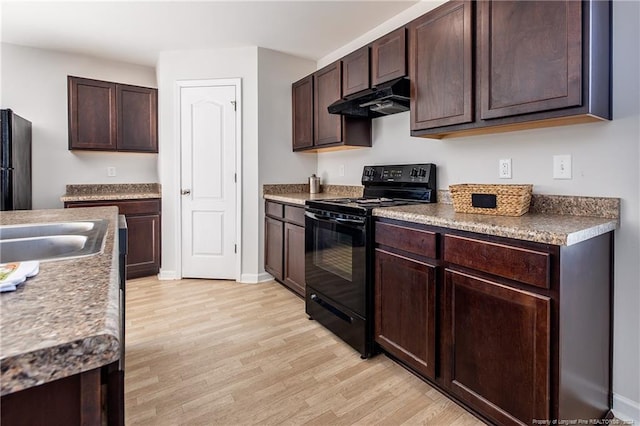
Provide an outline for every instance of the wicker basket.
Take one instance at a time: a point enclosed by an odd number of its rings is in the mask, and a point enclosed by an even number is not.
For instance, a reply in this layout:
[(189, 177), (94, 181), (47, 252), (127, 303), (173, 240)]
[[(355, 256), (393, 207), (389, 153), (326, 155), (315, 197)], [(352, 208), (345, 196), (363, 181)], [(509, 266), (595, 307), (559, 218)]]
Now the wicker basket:
[(516, 216), (520, 216), (528, 212), (531, 200), (532, 189), (533, 185), (527, 184), (523, 185), (507, 184), (458, 184), (454, 185), (450, 185), (449, 188), (455, 211), (463, 213), (474, 213), (495, 215)]

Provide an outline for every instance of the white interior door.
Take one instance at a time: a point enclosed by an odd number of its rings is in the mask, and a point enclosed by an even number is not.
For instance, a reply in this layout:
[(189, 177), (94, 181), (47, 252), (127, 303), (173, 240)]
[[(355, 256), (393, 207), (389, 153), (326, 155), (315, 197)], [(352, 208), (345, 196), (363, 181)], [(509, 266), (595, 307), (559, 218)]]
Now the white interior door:
[(182, 277), (229, 279), (236, 279), (236, 161), (236, 85), (207, 82), (200, 85), (180, 88), (181, 181), (182, 251)]

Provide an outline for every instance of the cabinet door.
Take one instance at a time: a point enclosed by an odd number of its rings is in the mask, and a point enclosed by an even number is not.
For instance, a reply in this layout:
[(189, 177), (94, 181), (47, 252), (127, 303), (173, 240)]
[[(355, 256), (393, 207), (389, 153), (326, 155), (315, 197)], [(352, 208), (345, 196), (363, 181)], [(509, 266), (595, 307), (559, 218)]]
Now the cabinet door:
[(449, 343), (445, 349), (446, 357), (445, 381), (454, 394), (500, 424), (519, 424), (530, 425), (534, 419), (548, 419), (550, 411), (550, 323), (551, 305), (550, 298), (448, 269), (445, 273), (445, 295), (443, 340)]
[(68, 76), (68, 109), (69, 131), (69, 149), (108, 150), (116, 151), (116, 124), (117, 120), (116, 113), (117, 108), (116, 101), (116, 84), (112, 83)]
[(117, 84), (117, 90), (118, 120), (117, 133), (118, 137), (117, 144), (117, 150), (122, 151), (149, 152), (158, 152), (157, 133), (157, 89)]
[(370, 54), (369, 47), (365, 46), (348, 55), (342, 59), (342, 66), (343, 70), (342, 75), (342, 81), (343, 91), (342, 96), (347, 96), (370, 88)]
[(582, 85), (582, 35), (581, 2), (572, 0), (562, 1), (500, 1), (478, 1), (479, 34), (478, 39), (478, 60), (480, 71), (481, 119), (488, 119), (580, 105)]
[(284, 283), (294, 291), (302, 296), (305, 294), (305, 228), (287, 222), (284, 226)]
[(127, 216), (128, 240), (127, 265), (127, 279), (158, 274), (160, 265), (160, 215), (156, 214), (145, 215)]
[(411, 131), (471, 122), (473, 118), (473, 110), (472, 15), (472, 4), (467, 1), (451, 1), (410, 23), (409, 27), (411, 96), (410, 105)]
[(338, 61), (318, 71), (314, 75), (314, 131), (315, 145), (322, 145), (343, 142), (342, 127), (342, 116), (335, 114), (330, 114), (327, 109), (330, 104), (340, 99), (342, 94), (341, 85), (342, 80), (341, 63), (342, 62)]
[(276, 279), (281, 281), (283, 278), (283, 231), (284, 227), (283, 222), (269, 217), (265, 217), (265, 270), (275, 277)]
[(436, 267), (378, 249), (376, 249), (375, 256), (375, 340), (381, 347), (428, 378), (435, 378), (436, 304)]
[(292, 131), (293, 139), (292, 143), (294, 151), (300, 149), (308, 148), (313, 146), (313, 112), (314, 108), (313, 103), (313, 75), (310, 75), (292, 84), (292, 101), (293, 127)]
[(372, 62), (371, 67), (371, 71), (372, 87), (394, 79), (407, 76), (407, 71), (406, 66), (407, 62), (406, 55), (406, 30), (404, 27), (390, 33), (383, 37), (373, 42), (371, 49)]

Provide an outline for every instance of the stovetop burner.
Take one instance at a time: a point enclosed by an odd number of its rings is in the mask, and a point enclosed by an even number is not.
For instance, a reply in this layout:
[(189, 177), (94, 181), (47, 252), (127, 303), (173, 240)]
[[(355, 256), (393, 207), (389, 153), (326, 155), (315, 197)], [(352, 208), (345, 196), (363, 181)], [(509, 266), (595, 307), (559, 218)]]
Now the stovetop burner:
[(431, 203), (436, 202), (436, 189), (435, 164), (411, 164), (409, 165), (385, 166), (366, 166), (363, 171), (362, 178), (362, 183), (364, 187), (364, 196), (359, 198), (347, 198), (316, 200), (307, 200), (306, 205), (317, 209), (324, 209), (341, 213), (370, 215), (372, 209), (379, 207), (388, 207), (419, 203)]

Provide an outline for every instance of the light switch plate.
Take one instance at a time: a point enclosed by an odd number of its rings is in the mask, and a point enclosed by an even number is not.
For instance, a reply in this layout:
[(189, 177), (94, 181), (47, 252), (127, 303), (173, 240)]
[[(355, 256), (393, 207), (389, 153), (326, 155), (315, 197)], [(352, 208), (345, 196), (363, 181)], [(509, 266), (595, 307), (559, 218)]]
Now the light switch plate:
[(572, 162), (571, 155), (553, 155), (553, 179), (572, 179)]

